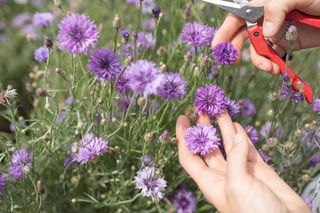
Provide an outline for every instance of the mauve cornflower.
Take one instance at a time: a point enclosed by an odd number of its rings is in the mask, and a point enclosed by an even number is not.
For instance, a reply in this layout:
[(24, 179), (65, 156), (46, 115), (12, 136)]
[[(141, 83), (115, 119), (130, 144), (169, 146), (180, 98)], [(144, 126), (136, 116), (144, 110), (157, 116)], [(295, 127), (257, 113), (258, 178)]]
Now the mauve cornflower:
[[(151, 167), (153, 163), (153, 159), (151, 154), (149, 154), (145, 157), (144, 162), (144, 166), (141, 168), (150, 167)], [(139, 167), (141, 167), (143, 158), (142, 156), (139, 161)]]
[(271, 122), (266, 122), (261, 128), (259, 133), (262, 138), (267, 138), (271, 137), (280, 138), (282, 137), (284, 133), (282, 128), (279, 128), (279, 124), (277, 123), (272, 126)]
[(186, 145), (189, 149), (189, 152), (194, 153), (194, 154), (199, 153), (202, 155), (204, 155), (211, 152), (219, 147), (220, 140), (217, 135), (217, 131), (216, 128), (211, 125), (206, 125), (198, 124), (197, 126), (189, 127), (186, 131), (186, 135), (185, 139), (186, 141)]
[(122, 68), (123, 68), (120, 60), (117, 54), (112, 50), (108, 48), (99, 48), (101, 49), (97, 49), (93, 50), (92, 55), (92, 59), (88, 61), (89, 71), (95, 75), (98, 79), (102, 79), (106, 81), (108, 81), (116, 76), (120, 73), (121, 73)]
[(163, 81), (162, 85), (159, 90), (159, 95), (162, 96), (163, 100), (171, 99), (178, 100), (178, 98), (183, 98), (183, 97), (187, 90), (185, 86), (186, 84), (186, 82), (182, 77), (180, 73), (164, 73)]
[(232, 119), (235, 119), (238, 114), (239, 114), (240, 110), (240, 108), (237, 102), (237, 101), (231, 99), (227, 97), (226, 96), (225, 101), (226, 108), (229, 114)]
[(317, 112), (320, 117), (320, 99), (318, 98), (314, 100), (313, 99), (312, 107), (314, 112)]
[(256, 129), (252, 126), (247, 125), (243, 125), (244, 130), (247, 132), (249, 138), (254, 145), (258, 143), (259, 139), (258, 133)]
[(153, 167), (146, 167), (141, 170), (137, 172), (137, 176), (134, 177), (134, 181), (136, 184), (136, 188), (138, 189), (142, 189), (142, 195), (145, 197), (150, 197), (153, 199), (151, 200), (156, 200), (158, 201), (163, 198), (163, 192), (165, 189), (167, 183), (164, 179), (157, 176), (156, 173), (156, 169)]
[(186, 43), (192, 47), (203, 47), (209, 44), (210, 44), (215, 32), (215, 29), (203, 24), (202, 22), (192, 22), (194, 23), (187, 22), (180, 36), (182, 43)]
[(215, 58), (215, 61), (220, 64), (223, 65), (223, 64), (228, 65), (232, 65), (237, 57), (238, 51), (230, 42), (222, 42), (224, 43), (217, 44), (214, 48), (212, 54)]
[(75, 157), (76, 157), (78, 162), (82, 164), (83, 164), (90, 160), (95, 160), (98, 156), (103, 154), (104, 153), (108, 150), (108, 145), (107, 147), (108, 142), (105, 141), (101, 138), (95, 137), (94, 138), (93, 133), (87, 133), (83, 139), (79, 141), (79, 149), (77, 153), (75, 153)]
[(121, 31), (119, 30), (120, 35), (121, 35), (125, 42), (127, 42), (128, 41), (130, 36), (130, 32), (126, 29), (124, 29)]
[(145, 98), (149, 95), (153, 94), (157, 94), (159, 86), (163, 83), (163, 75), (160, 71), (160, 69), (156, 67), (155, 63), (147, 61), (148, 60), (137, 60), (136, 62), (129, 65), (126, 70), (126, 76), (128, 80), (128, 87), (138, 95), (142, 93), (144, 94), (144, 98)]
[(116, 91), (120, 93), (125, 93), (129, 91), (130, 91), (130, 86), (129, 88), (128, 81), (129, 81), (126, 74), (124, 73), (122, 74), (117, 76), (117, 80), (115, 82), (116, 87)]
[(49, 12), (44, 12), (42, 13), (36, 13), (33, 15), (33, 19), (32, 21), (34, 26), (39, 27), (45, 27), (49, 26), (53, 24), (55, 18), (53, 14)]
[(268, 163), (272, 158), (266, 154), (260, 149), (258, 149), (258, 152), (263, 160), (264, 160), (264, 161), (267, 165)]
[(244, 117), (250, 116), (254, 116), (256, 113), (256, 108), (254, 104), (252, 103), (250, 99), (246, 99), (248, 100), (244, 100), (243, 103), (243, 107), (241, 109), (241, 115)]
[[(47, 62), (48, 58), (48, 55), (49, 51), (47, 47), (43, 46), (40, 47), (34, 51), (34, 59), (39, 62)], [(50, 49), (50, 56), (52, 53), (52, 49)]]
[(214, 115), (219, 114), (224, 112), (224, 110), (225, 106), (226, 108), (224, 91), (219, 87), (215, 85), (207, 85), (203, 88), (200, 88), (196, 90), (195, 97), (195, 102), (194, 106), (201, 112), (205, 112), (214, 116)]
[(89, 19), (89, 17), (82, 14), (71, 14), (70, 16), (64, 17), (58, 26), (60, 30), (57, 36), (59, 43), (60, 49), (67, 49), (68, 53), (72, 52), (74, 56), (79, 53), (85, 54), (85, 55), (89, 52), (91, 47), (95, 47), (98, 42), (99, 34), (97, 27), (94, 22)]
[[(281, 83), (281, 87), (282, 85), (283, 85), (283, 87), (283, 90), (281, 92), (280, 98), (284, 98), (290, 96), (290, 101), (298, 103), (299, 102), (303, 102), (304, 100), (304, 96), (301, 94), (299, 92), (290, 86), (287, 85), (284, 85), (283, 84), (283, 83), (282, 81)], [(291, 97), (290, 94), (290, 87), (291, 87)]]
[(69, 157), (65, 159), (64, 162), (64, 166), (68, 168), (66, 169), (70, 169), (75, 166), (79, 164), (75, 158), (73, 157)]
[(176, 209), (176, 213), (192, 213), (195, 211), (196, 205), (196, 198), (192, 192), (184, 188), (181, 189), (175, 193), (173, 200), (173, 204)]
[[(15, 151), (11, 159), (11, 165), (13, 166), (8, 168), (9, 172), (10, 175), (15, 179), (19, 178), (25, 172), (22, 170), (28, 170), (30, 169), (33, 158), (31, 153), (28, 154), (27, 150), (23, 149), (21, 149)], [(28, 174), (25, 174), (25, 178), (27, 175)]]

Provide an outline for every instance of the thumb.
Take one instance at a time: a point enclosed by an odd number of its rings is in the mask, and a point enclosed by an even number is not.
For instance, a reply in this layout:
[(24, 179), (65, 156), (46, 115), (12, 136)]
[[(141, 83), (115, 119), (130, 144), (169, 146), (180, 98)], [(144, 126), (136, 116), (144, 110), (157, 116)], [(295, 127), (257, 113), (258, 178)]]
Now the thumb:
[(240, 179), (242, 179), (238, 177), (242, 177), (247, 174), (247, 164), (249, 152), (249, 144), (247, 140), (246, 136), (240, 133), (236, 133), (238, 134), (235, 134), (233, 144), (231, 149), (227, 157), (228, 164), (227, 173), (227, 181), (233, 182)]
[(292, 10), (295, 9), (295, 0), (286, 1), (282, 0), (272, 0), (267, 2), (264, 7), (264, 12), (263, 31), (263, 35), (267, 37), (270, 37), (275, 36), (280, 29), (285, 19), (286, 14)]

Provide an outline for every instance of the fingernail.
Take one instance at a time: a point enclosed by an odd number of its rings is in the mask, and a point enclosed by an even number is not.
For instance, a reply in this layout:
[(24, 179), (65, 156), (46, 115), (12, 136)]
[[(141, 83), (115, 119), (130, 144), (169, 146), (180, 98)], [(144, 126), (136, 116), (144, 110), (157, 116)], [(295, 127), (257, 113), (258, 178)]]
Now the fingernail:
[(237, 144), (243, 141), (244, 138), (242, 134), (238, 133), (236, 133), (236, 136), (235, 134), (233, 144)]
[(263, 23), (263, 35), (266, 36), (271, 36), (273, 35), (273, 31), (274, 25), (272, 22), (268, 21), (267, 21)]

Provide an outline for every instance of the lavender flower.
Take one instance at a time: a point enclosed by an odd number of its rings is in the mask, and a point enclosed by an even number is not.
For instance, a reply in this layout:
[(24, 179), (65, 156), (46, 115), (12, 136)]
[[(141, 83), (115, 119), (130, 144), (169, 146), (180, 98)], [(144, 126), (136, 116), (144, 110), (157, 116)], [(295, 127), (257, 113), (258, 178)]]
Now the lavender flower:
[(157, 94), (158, 89), (162, 83), (163, 82), (163, 78), (162, 74), (159, 69), (155, 67), (155, 63), (147, 61), (148, 60), (137, 60), (136, 62), (129, 65), (126, 70), (126, 76), (128, 80), (128, 84), (130, 89), (138, 94), (143, 93), (145, 99), (148, 95), (153, 94)]
[(92, 55), (92, 59), (87, 61), (89, 61), (88, 67), (89, 65), (89, 71), (94, 74), (97, 78), (102, 79), (106, 81), (108, 81), (118, 75), (121, 71), (123, 67), (122, 66), (119, 58), (118, 55), (108, 48), (100, 48), (102, 49), (97, 49), (93, 50)]
[[(43, 62), (47, 62), (49, 54), (48, 55), (49, 51), (48, 48), (44, 46), (43, 46), (39, 47), (39, 48), (35, 50), (34, 54), (34, 58), (36, 61)], [(50, 49), (50, 56), (52, 53), (52, 49)]]
[[(284, 85), (283, 84), (283, 82), (281, 82), (281, 87), (283, 85), (283, 91), (282, 89), (281, 93), (280, 98), (284, 98), (290, 96), (290, 101), (298, 103), (299, 102), (303, 102), (304, 100), (304, 99), (303, 95), (298, 92), (298, 91), (293, 88), (292, 87), (293, 86)], [(290, 89), (291, 91), (291, 97), (290, 94)], [(291, 86), (291, 89), (290, 88)]]
[(42, 13), (35, 13), (33, 17), (33, 19), (32, 21), (34, 26), (39, 27), (45, 27), (49, 26), (53, 24), (55, 18), (53, 14), (49, 12), (44, 12)]
[(87, 133), (84, 138), (85, 139), (80, 140), (79, 143), (80, 147), (77, 153), (75, 153), (75, 157), (76, 157), (78, 162), (82, 164), (83, 164), (90, 160), (93, 160), (100, 155), (101, 155), (107, 151), (108, 147), (107, 145), (108, 143), (101, 138), (95, 137), (94, 138), (93, 133)]
[(216, 57), (215, 58), (216, 62), (222, 65), (224, 64), (227, 65), (232, 65), (237, 57), (238, 51), (230, 42), (224, 42), (219, 44), (214, 47), (212, 55)]
[(60, 49), (67, 49), (68, 53), (72, 52), (74, 56), (79, 53), (85, 54), (86, 55), (90, 49), (90, 46), (95, 47), (98, 42), (99, 34), (98, 30), (96, 26), (93, 21), (91, 21), (88, 17), (83, 14), (72, 14), (63, 18), (62, 22), (60, 22), (58, 26), (60, 30), (57, 36), (60, 44)]
[(184, 188), (183, 188), (176, 192), (175, 196), (174, 194), (173, 203), (174, 207), (175, 205), (176, 211), (178, 213), (191, 213), (195, 212), (196, 204), (196, 198), (192, 192)]
[[(146, 48), (152, 49), (154, 45), (155, 41), (153, 38), (151, 33), (146, 33), (144, 38), (144, 34), (145, 33), (141, 32), (137, 34), (136, 47), (136, 55), (140, 55), (143, 49), (144, 50)], [(133, 55), (134, 48), (134, 44), (133, 42), (129, 42), (125, 45), (124, 45), (121, 51), (121, 55), (122, 53), (123, 57), (126, 57), (128, 55)], [(127, 48), (128, 44), (130, 46), (130, 50), (128, 53)], [(138, 49), (137, 45), (139, 42), (141, 45), (140, 49), (139, 47)]]
[(189, 152), (194, 153), (194, 154), (199, 153), (202, 155), (204, 155), (211, 152), (219, 147), (220, 140), (217, 135), (217, 130), (211, 125), (206, 125), (198, 124), (197, 126), (189, 127), (186, 132), (186, 136), (185, 138), (186, 142), (186, 146), (189, 148)]
[(18, 29), (16, 28), (20, 28), (24, 26), (25, 24), (26, 23), (31, 20), (31, 17), (29, 13), (21, 13), (19, 14), (13, 19), (11, 23), (12, 27)]
[(268, 163), (272, 158), (266, 154), (260, 149), (259, 148), (258, 152), (264, 161), (264, 162), (268, 164)]
[(241, 115), (244, 117), (250, 116), (254, 116), (256, 113), (256, 108), (254, 104), (252, 103), (250, 99), (248, 99), (243, 102), (244, 104), (241, 110)]
[(224, 108), (226, 107), (225, 100), (224, 92), (222, 89), (215, 85), (207, 85), (203, 88), (200, 88), (196, 90), (195, 97), (195, 102), (194, 106), (201, 112), (206, 112), (213, 115), (219, 114), (224, 112)]
[[(14, 179), (18, 179), (24, 172), (24, 170), (28, 170), (30, 169), (33, 158), (31, 153), (28, 154), (27, 150), (23, 149), (21, 149), (15, 151), (11, 159), (11, 165), (13, 166), (8, 168), (9, 172), (9, 173), (13, 178)], [(27, 175), (28, 174), (25, 174), (25, 178)]]
[(212, 39), (214, 36), (216, 30), (213, 28), (209, 27), (201, 22), (192, 22), (194, 23), (187, 22), (180, 36), (182, 42), (187, 44), (193, 47), (203, 47), (211, 43)]
[(234, 120), (236, 117), (240, 112), (240, 108), (237, 102), (233, 100), (229, 99), (231, 98), (226, 97), (225, 100), (225, 102), (226, 108), (231, 118)]
[(320, 117), (320, 99), (318, 98), (314, 100), (313, 99), (312, 107), (314, 112), (317, 112)]
[[(0, 174), (0, 189), (4, 189), (5, 185), (6, 181), (7, 183), (7, 178), (6, 174)], [(1, 203), (2, 199), (0, 196), (0, 201)], [(0, 194), (1, 196), (1, 191)]]
[(137, 176), (134, 177), (134, 181), (136, 184), (136, 188), (138, 189), (142, 189), (142, 195), (145, 197), (151, 197), (153, 201), (154, 200), (156, 199), (157, 201), (161, 199), (163, 196), (163, 191), (165, 190), (166, 184), (167, 182), (162, 178), (157, 177), (155, 170), (157, 170), (155, 168), (151, 167), (146, 167), (141, 170), (137, 172)]
[(252, 126), (243, 125), (244, 130), (247, 132), (249, 138), (254, 145), (256, 145), (258, 143), (259, 139), (258, 133), (256, 129)]
[(186, 82), (179, 73), (164, 73), (164, 82), (160, 88), (159, 90), (159, 94), (162, 96), (163, 100), (171, 99), (178, 100), (178, 98), (183, 98), (183, 97), (187, 90), (185, 86), (186, 84)]

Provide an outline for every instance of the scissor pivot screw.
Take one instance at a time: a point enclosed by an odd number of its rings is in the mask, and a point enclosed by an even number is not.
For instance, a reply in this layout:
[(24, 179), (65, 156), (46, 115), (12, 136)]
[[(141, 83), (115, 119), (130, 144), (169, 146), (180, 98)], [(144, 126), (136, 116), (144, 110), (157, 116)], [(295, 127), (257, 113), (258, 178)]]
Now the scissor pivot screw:
[(259, 32), (254, 32), (254, 36), (257, 37), (259, 36)]
[(254, 12), (250, 9), (247, 9), (245, 12), (247, 16), (251, 16), (253, 13)]

